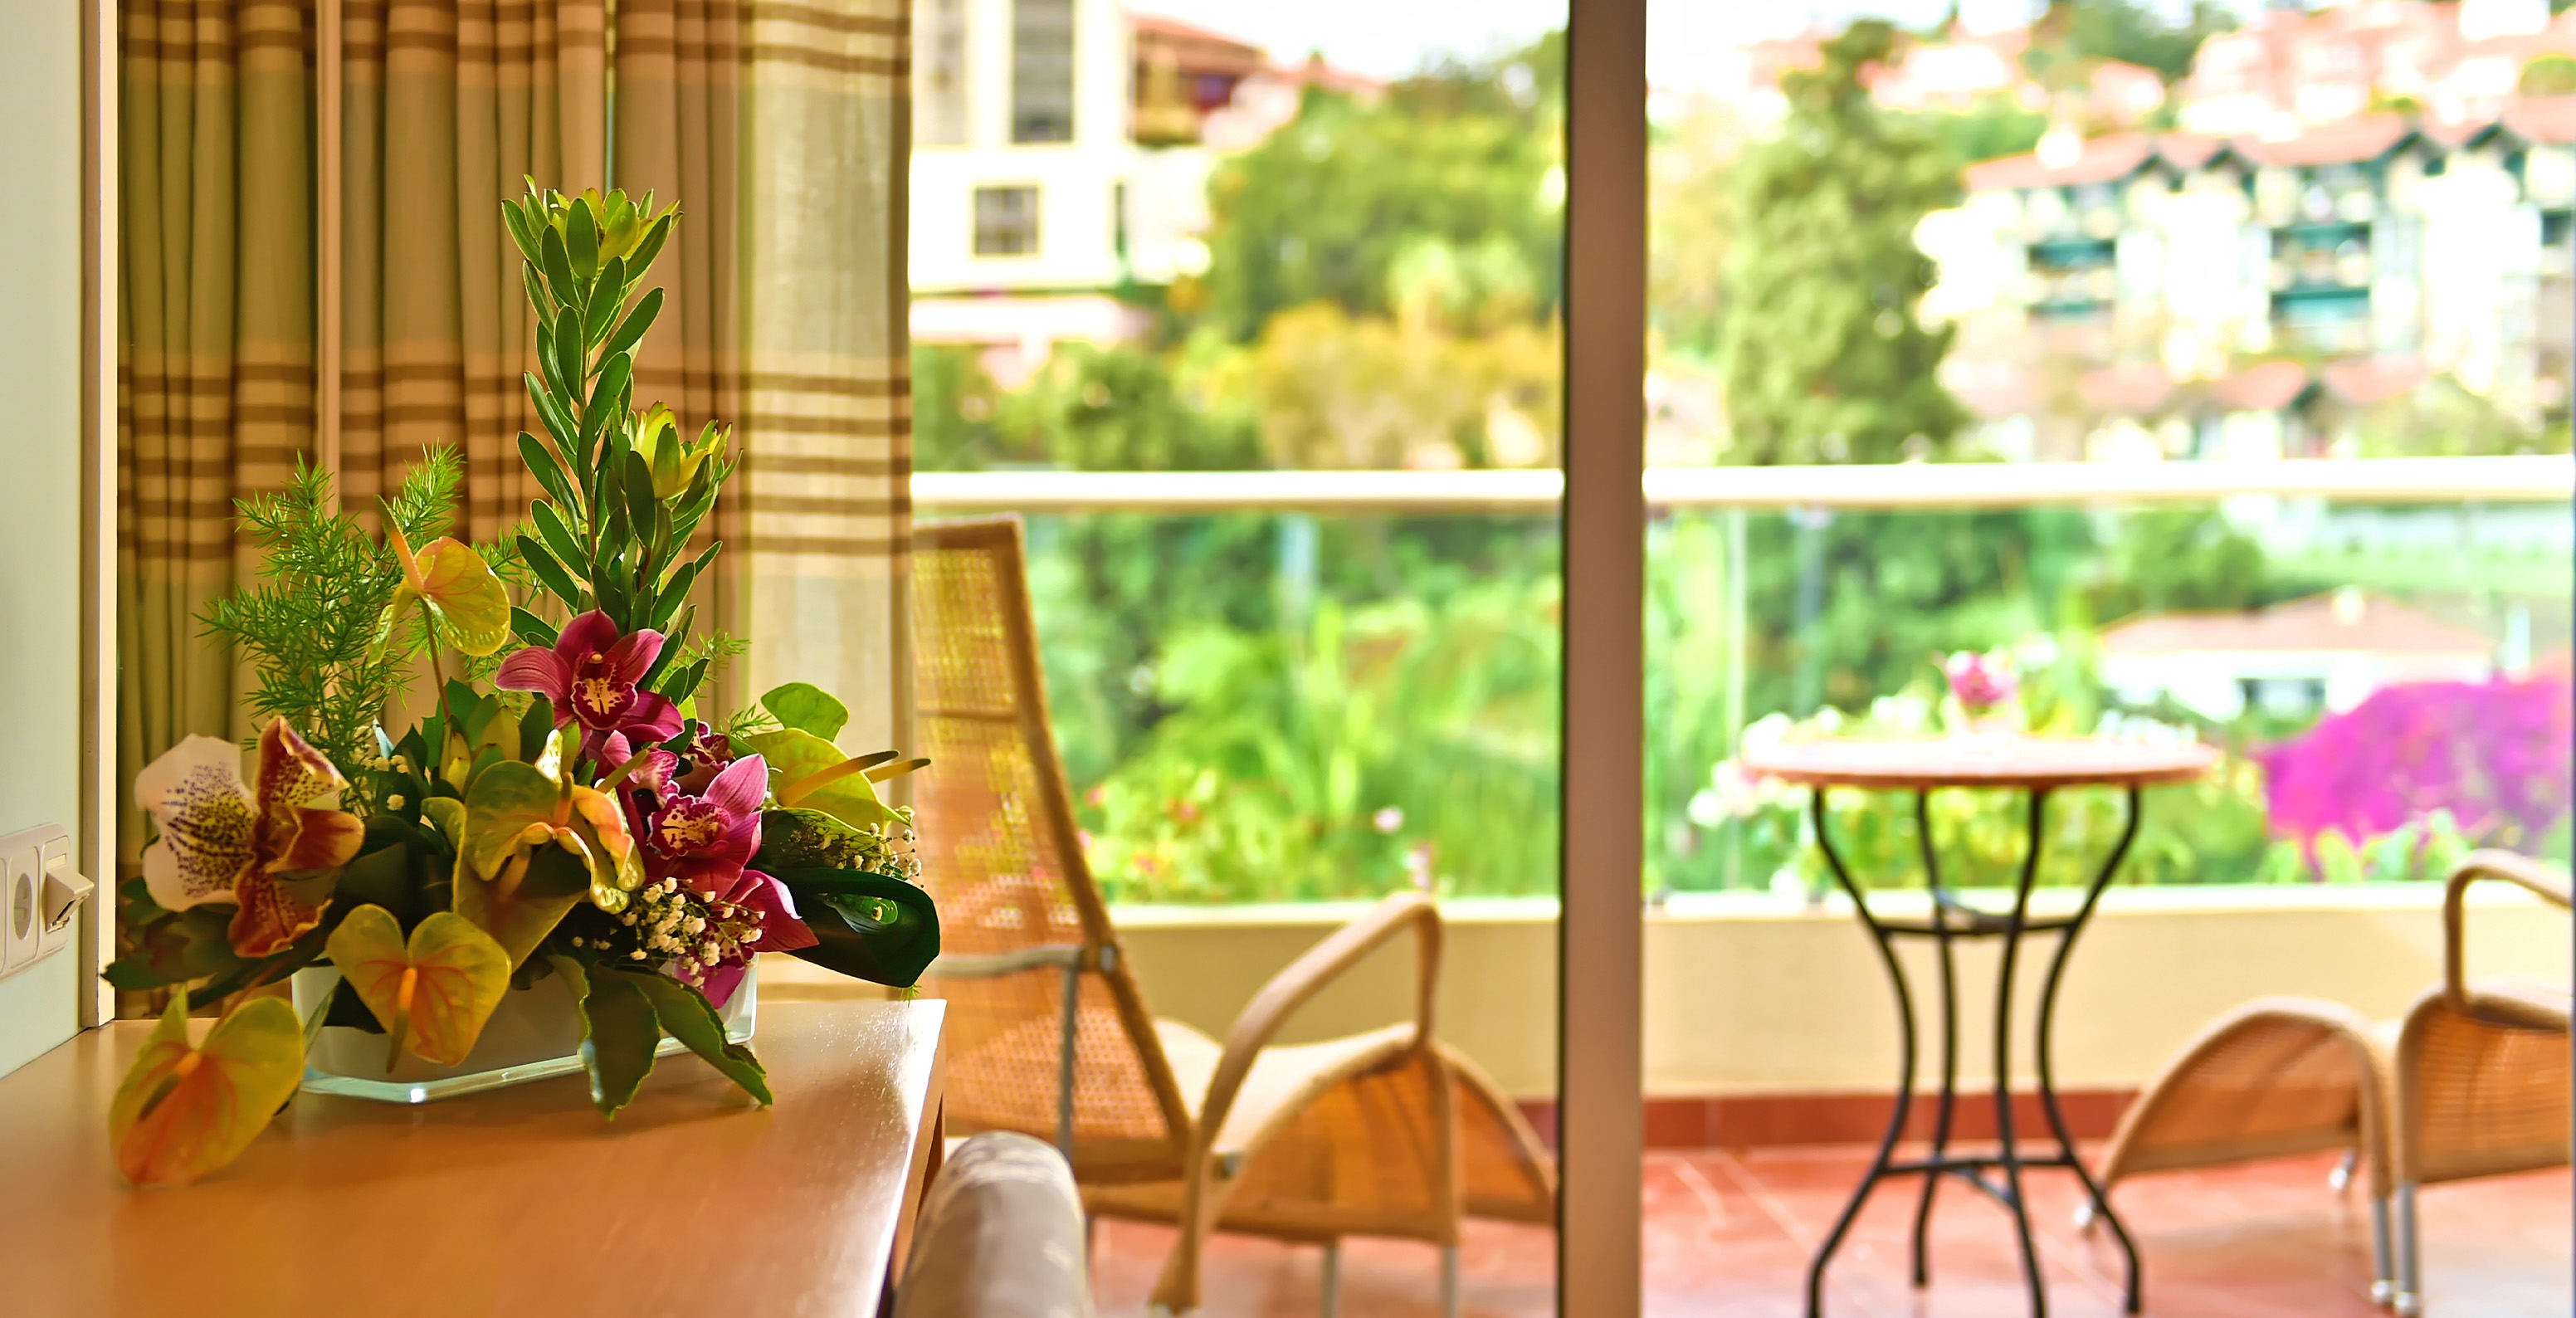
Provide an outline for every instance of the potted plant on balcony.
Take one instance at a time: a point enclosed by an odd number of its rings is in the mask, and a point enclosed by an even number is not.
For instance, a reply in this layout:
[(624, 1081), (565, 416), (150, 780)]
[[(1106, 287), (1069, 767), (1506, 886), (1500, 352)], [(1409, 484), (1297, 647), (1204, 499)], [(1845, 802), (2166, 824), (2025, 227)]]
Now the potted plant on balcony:
[[(463, 473), (453, 450), (432, 449), (381, 508), (381, 540), (334, 506), (328, 475), (300, 467), (285, 494), (243, 501), (243, 523), (266, 552), (262, 585), (212, 606), (205, 621), (246, 649), (259, 678), (253, 708), (267, 716), (248, 775), (238, 746), (189, 736), (138, 774), (135, 796), (158, 830), (124, 896), (130, 950), (105, 972), (120, 989), (169, 988), (171, 1002), (111, 1106), (120, 1166), (135, 1184), (182, 1184), (235, 1158), (297, 1087), (415, 1102), (581, 1068), (601, 1113), (614, 1116), (663, 1053), (688, 1048), (765, 1105), (772, 1099), (751, 1038), (755, 955), (782, 951), (863, 979), (909, 987), (938, 951), (938, 921), (910, 853), (910, 812), (885, 805), (873, 784), (921, 765), (888, 752), (851, 757), (834, 745), (848, 710), (814, 686), (790, 682), (723, 720), (698, 715), (711, 672), (742, 644), (698, 625), (689, 597), (722, 548), (698, 536), (735, 466), (717, 422), (687, 441), (667, 408), (633, 406), (634, 354), (663, 301), (640, 283), (679, 217), (646, 197), (538, 192), (503, 206), (538, 325), (527, 394), (551, 443), (522, 432), (518, 450), (540, 493), (516, 535), (480, 548), (445, 534)], [(409, 674), (425, 663), (435, 699), (398, 734)], [(228, 1004), (201, 1041), (187, 1027), (191, 1001)], [(252, 990), (292, 981), (293, 1003)]]

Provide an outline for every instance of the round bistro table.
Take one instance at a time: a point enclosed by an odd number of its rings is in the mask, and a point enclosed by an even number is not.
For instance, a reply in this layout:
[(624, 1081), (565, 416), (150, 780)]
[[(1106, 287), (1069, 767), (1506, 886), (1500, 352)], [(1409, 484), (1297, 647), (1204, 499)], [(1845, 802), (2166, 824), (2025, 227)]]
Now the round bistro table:
[[(2144, 786), (2192, 781), (2204, 775), (2219, 757), (2211, 747), (2095, 740), (1972, 735), (1898, 740), (1833, 739), (1778, 743), (1743, 756), (1748, 772), (1812, 787), (1812, 815), (1818, 846), (1874, 942), (1897, 1000), (1902, 1063), (1894, 1111), (1868, 1171), (1812, 1260), (1806, 1283), (1806, 1314), (1820, 1318), (1823, 1274), (1861, 1208), (1883, 1176), (1923, 1175), (1911, 1238), (1911, 1280), (1918, 1289), (1929, 1280), (1924, 1248), (1935, 1188), (1944, 1176), (1957, 1176), (2005, 1207), (2013, 1219), (2034, 1318), (2044, 1318), (2048, 1308), (2021, 1182), (2026, 1167), (2072, 1170), (2089, 1194), (2093, 1213), (2114, 1235), (2126, 1260), (2125, 1310), (2140, 1312), (2139, 1262), (2135, 1246), (2077, 1153), (2053, 1088), (2051, 1038), (2055, 1000), (2070, 951), (2137, 834)], [(1928, 794), (1942, 788), (2020, 789), (2028, 793), (2026, 852), (2009, 910), (1996, 912), (1969, 905), (1942, 883), (1928, 819)], [(1913, 792), (1919, 851), (1931, 901), (1928, 920), (1887, 919), (1874, 913), (1831, 840), (1826, 802), (1830, 788)], [(2002, 939), (1994, 1018), (1996, 1150), (1990, 1154), (1954, 1154), (1948, 1147), (1956, 1101), (1958, 1018), (1953, 940), (1964, 938)], [(2053, 790), (2077, 785), (2125, 788), (2127, 807), (2124, 830), (2072, 915), (2033, 918), (2028, 905), (2043, 849), (2046, 801)], [(2013, 983), (2023, 934), (2060, 934), (2039, 998), (2034, 1031), (2037, 1095), (2058, 1147), (2054, 1156), (2023, 1156), (2016, 1145), (2009, 1081)], [(1929, 937), (1937, 946), (1941, 999), (1941, 1080), (1929, 1152), (1917, 1160), (1891, 1158), (1911, 1109), (1917, 1063), (1913, 994), (1893, 947), (1895, 938)]]

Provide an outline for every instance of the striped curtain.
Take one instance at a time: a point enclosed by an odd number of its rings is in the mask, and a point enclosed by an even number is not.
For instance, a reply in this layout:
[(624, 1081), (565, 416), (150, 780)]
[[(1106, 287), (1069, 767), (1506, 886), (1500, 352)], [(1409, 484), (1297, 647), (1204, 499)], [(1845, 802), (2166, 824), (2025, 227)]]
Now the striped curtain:
[[(724, 538), (730, 571), (701, 584), (701, 620), (750, 639), (753, 649), (714, 696), (721, 710), (791, 678), (833, 689), (853, 709), (850, 746), (898, 745), (908, 725), (909, 420), (903, 234), (908, 147), (907, 10), (901, 0), (183, 0), (127, 0), (123, 26), (123, 401), (121, 423), (121, 780), (187, 733), (247, 734), (233, 657), (203, 643), (195, 615), (255, 566), (233, 532), (232, 499), (280, 487), (295, 456), (316, 454), (316, 4), (338, 4), (342, 17), (340, 474), (345, 506), (365, 521), (427, 443), (459, 444), (467, 456), (467, 529), (488, 540), (522, 519), (529, 495), (514, 436), (535, 429), (520, 381), (534, 333), (497, 203), (525, 186), (650, 188), (683, 207), (678, 236), (654, 268), (667, 300), (638, 371), (637, 401), (666, 401), (692, 429), (709, 416), (733, 421), (745, 466), (705, 534)], [(139, 817), (129, 807), (121, 837), (128, 862), (140, 852)]]
[(372, 528), (377, 497), (395, 487), (428, 444), (460, 445), (467, 457), (466, 527), (477, 541), (492, 538), (522, 518), (532, 489), (517, 454), (515, 435), (538, 428), (520, 380), (534, 336), (515, 251), (498, 214), (501, 199), (521, 194), (527, 178), (570, 191), (605, 183), (606, 0), (341, 0), (344, 27), (343, 92), (341, 471), (344, 505)]
[(748, 441), (743, 510), (750, 550), (735, 562), (748, 597), (740, 614), (755, 642), (747, 664), (750, 694), (788, 680), (810, 681), (843, 696), (853, 712), (848, 747), (908, 745), (911, 661), (909, 648), (910, 430), (905, 242), (909, 135), (906, 0), (808, 0), (747, 6), (742, 285), (746, 400), (740, 416)]
[[(314, 270), (310, 99), (311, 13), (294, 0), (218, 3), (127, 0), (121, 10), (120, 179), (121, 186), (118, 603), (120, 780), (186, 734), (245, 735), (232, 657), (201, 639), (198, 611), (248, 576), (255, 560), (234, 534), (232, 500), (241, 494), (282, 488), (295, 456), (311, 452), (314, 432)], [(120, 856), (140, 854), (139, 817), (120, 813)]]

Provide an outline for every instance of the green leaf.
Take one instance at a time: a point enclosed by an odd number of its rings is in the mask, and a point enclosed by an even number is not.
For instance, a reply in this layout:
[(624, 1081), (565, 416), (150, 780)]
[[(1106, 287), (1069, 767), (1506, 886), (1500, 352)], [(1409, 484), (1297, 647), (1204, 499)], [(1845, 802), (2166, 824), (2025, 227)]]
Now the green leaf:
[(776, 873), (795, 898), (796, 908), (819, 942), (791, 954), (844, 975), (894, 987), (912, 987), (940, 953), (940, 928), (935, 903), (926, 891), (895, 876), (843, 869), (808, 869)]
[(569, 454), (579, 452), (579, 433), (569, 413), (546, 388), (534, 372), (522, 372), (526, 391), (542, 422), (559, 447)]
[(552, 591), (571, 609), (577, 612), (582, 609), (587, 597), (573, 579), (545, 548), (529, 536), (521, 535), (517, 541), (522, 558), (545, 586)]
[(579, 573), (588, 567), (583, 548), (569, 525), (563, 521), (561, 514), (549, 506), (531, 503), (531, 520), (546, 546), (569, 572)]
[(610, 424), (626, 412), (631, 388), (632, 354), (620, 353), (607, 358), (603, 365), (582, 419), (585, 446), (596, 440)]
[(657, 973), (603, 972), (602, 976), (632, 981), (651, 1002), (662, 1029), (766, 1106), (773, 1102), (762, 1064), (748, 1047), (728, 1041), (720, 1015), (697, 988)]
[(761, 697), (761, 705), (786, 728), (803, 730), (827, 741), (833, 740), (848, 722), (849, 711), (842, 702), (810, 683), (791, 682), (773, 689)]
[(583, 327), (585, 344), (596, 345), (601, 341), (622, 300), (627, 283), (625, 260), (612, 256), (604, 265), (586, 308)]
[(590, 976), (587, 989), (580, 1002), (584, 1031), (579, 1053), (590, 1076), (593, 1103), (603, 1115), (612, 1117), (632, 1100), (643, 1080), (653, 1069), (661, 1032), (654, 1006), (632, 976), (603, 973)]
[(532, 761), (541, 756), (543, 747), (554, 728), (554, 713), (550, 698), (542, 693), (534, 693), (529, 707), (521, 716), (520, 725), (521, 744), (527, 758)]
[(553, 299), (546, 290), (531, 256), (530, 263), (523, 263), (521, 270), (523, 287), (531, 306), (535, 308), (541, 319), (553, 308)]
[(562, 400), (566, 416), (572, 418), (575, 409), (584, 405), (585, 395), (582, 386), (587, 379), (586, 350), (581, 340), (577, 304), (563, 308), (555, 322), (552, 348), (556, 355), (557, 369), (565, 383)]
[(532, 264), (539, 260), (539, 248), (536, 231), (540, 221), (533, 221), (517, 202), (505, 199), (501, 204), (506, 226), (510, 231), (514, 241), (526, 261)]
[(518, 436), (519, 449), (524, 462), (553, 501), (568, 510), (578, 510), (581, 506), (572, 482), (555, 458), (535, 436), (523, 431)]
[(590, 207), (577, 199), (568, 209), (566, 235), (570, 265), (575, 275), (584, 280), (591, 279), (598, 271), (598, 231)]
[[(559, 401), (570, 399), (574, 393), (563, 373), (562, 357), (555, 347), (555, 322), (539, 317), (535, 329), (535, 356), (545, 389), (550, 396)], [(571, 437), (557, 435), (558, 442), (571, 447)], [(572, 415), (567, 402), (565, 415)]]
[[(370, 850), (364, 850), (341, 870), (334, 893), (345, 908), (367, 905), (382, 907), (404, 924), (416, 923), (421, 914), (415, 908), (413, 843), (398, 839)], [(374, 842), (379, 832), (376, 818), (368, 821), (368, 842)]]
[(528, 848), (524, 836), (533, 825), (559, 826), (559, 784), (532, 764), (503, 759), (477, 772), (467, 789), (455, 911), (492, 935), (509, 953), (513, 967), (523, 964), (541, 941), (588, 892), (592, 874), (583, 861), (552, 840)]
[(562, 235), (549, 224), (540, 233), (540, 265), (545, 273), (556, 303), (567, 305), (574, 303), (579, 288)]
[(896, 817), (879, 799), (862, 773), (849, 771), (792, 802), (783, 800), (783, 793), (808, 779), (852, 762), (832, 742), (798, 728), (783, 728), (747, 738), (751, 750), (765, 757), (773, 790), (782, 793), (782, 804), (797, 805), (822, 811), (855, 826), (864, 827), (890, 821)]
[(670, 232), (676, 216), (667, 212), (653, 223), (629, 258), (629, 268), (637, 278), (653, 263)]
[[(696, 564), (683, 564), (657, 592), (657, 605), (645, 624), (656, 630), (672, 636), (668, 626), (669, 618), (685, 603), (697, 573)], [(657, 658), (657, 668), (665, 665)]]
[(513, 607), (511, 620), (512, 630), (524, 644), (541, 648), (552, 648), (557, 642), (560, 633), (553, 625), (539, 618), (522, 607)]
[(629, 450), (623, 457), (620, 477), (626, 502), (629, 526), (640, 539), (654, 527), (659, 503), (654, 491), (650, 464), (643, 454)]
[(629, 353), (649, 329), (657, 316), (663, 301), (663, 291), (658, 287), (647, 291), (610, 337), (603, 351), (611, 357)]
[(676, 704), (689, 700), (701, 684), (708, 669), (708, 659), (699, 659), (679, 669), (655, 689)]
[(459, 797), (433, 797), (422, 802), (421, 807), (424, 818), (434, 824), (453, 850), (461, 847), (465, 832), (466, 806)]

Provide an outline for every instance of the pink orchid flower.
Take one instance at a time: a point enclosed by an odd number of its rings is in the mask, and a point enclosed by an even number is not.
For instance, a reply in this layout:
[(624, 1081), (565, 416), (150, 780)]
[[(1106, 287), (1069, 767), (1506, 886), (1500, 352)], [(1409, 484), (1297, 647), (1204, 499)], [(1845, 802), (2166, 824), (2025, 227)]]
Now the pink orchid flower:
[(697, 985), (710, 1003), (720, 1010), (734, 994), (753, 957), (760, 952), (788, 952), (816, 945), (819, 941), (798, 915), (786, 885), (759, 870), (743, 869), (732, 886), (718, 897), (719, 909), (731, 909), (737, 920), (749, 913), (755, 928), (737, 944), (738, 951), (710, 966), (679, 966), (681, 978)]
[(714, 776), (700, 795), (674, 791), (630, 795), (630, 801), (651, 802), (639, 831), (645, 842), (645, 865), (648, 879), (677, 878), (705, 897), (720, 897), (732, 889), (761, 842), (760, 811), (767, 784), (765, 760), (755, 755), (738, 760)]
[(567, 622), (552, 650), (527, 647), (505, 659), (495, 678), (496, 685), (511, 690), (544, 692), (552, 703), (557, 728), (578, 722), (585, 730), (581, 754), (598, 760), (612, 735), (621, 734), (636, 742), (660, 742), (674, 736), (683, 724), (677, 708), (667, 697), (640, 689), (639, 684), (661, 653), (665, 638), (650, 628), (621, 636), (604, 613), (594, 610)]

